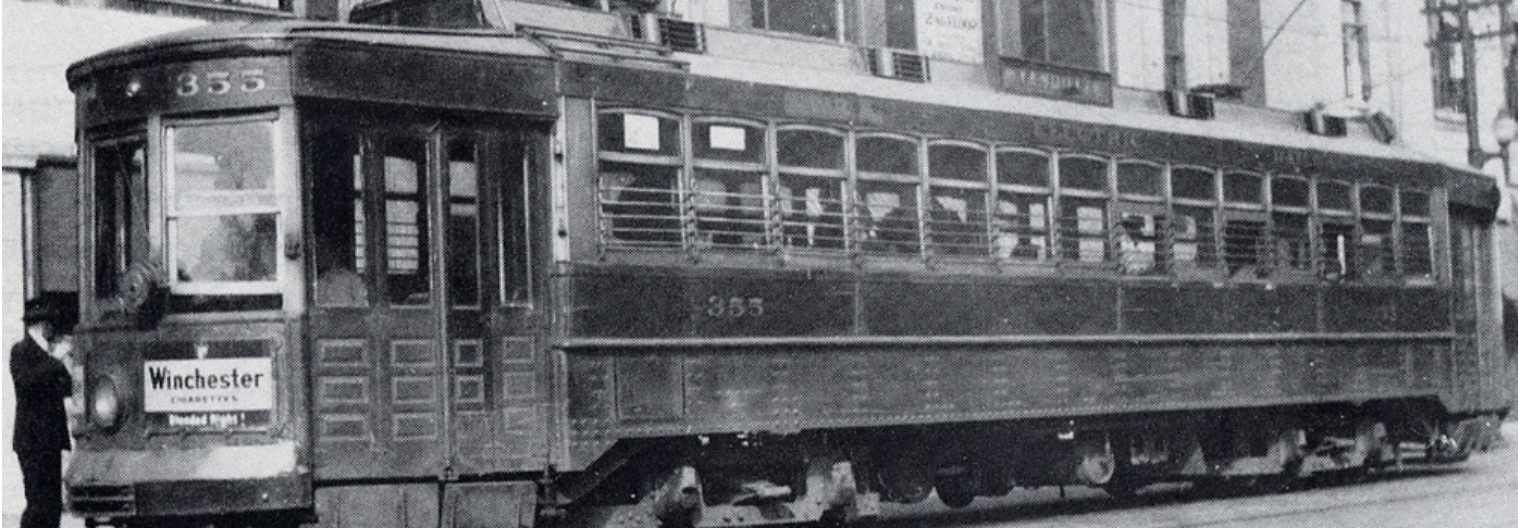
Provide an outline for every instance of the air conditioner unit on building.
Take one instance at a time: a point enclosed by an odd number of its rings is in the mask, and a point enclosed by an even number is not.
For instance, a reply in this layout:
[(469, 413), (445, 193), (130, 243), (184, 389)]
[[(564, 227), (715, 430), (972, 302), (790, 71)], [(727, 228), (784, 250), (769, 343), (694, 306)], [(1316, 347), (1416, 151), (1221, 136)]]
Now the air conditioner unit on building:
[(926, 82), (930, 79), (929, 62), (927, 57), (919, 54), (887, 48), (868, 48), (869, 62), (872, 74), (882, 77), (920, 82)]
[(1325, 112), (1325, 107), (1317, 105), (1304, 114), (1306, 129), (1313, 134), (1330, 137), (1344, 137), (1347, 133), (1346, 118), (1331, 115)]
[(653, 43), (667, 46), (674, 50), (697, 53), (705, 52), (705, 33), (702, 24), (660, 16), (652, 13), (633, 15), (631, 22), (633, 37)]
[(1162, 93), (1166, 100), (1167, 108), (1171, 115), (1203, 120), (1209, 120), (1215, 118), (1215, 95), (1211, 93), (1198, 93), (1182, 90), (1170, 90)]

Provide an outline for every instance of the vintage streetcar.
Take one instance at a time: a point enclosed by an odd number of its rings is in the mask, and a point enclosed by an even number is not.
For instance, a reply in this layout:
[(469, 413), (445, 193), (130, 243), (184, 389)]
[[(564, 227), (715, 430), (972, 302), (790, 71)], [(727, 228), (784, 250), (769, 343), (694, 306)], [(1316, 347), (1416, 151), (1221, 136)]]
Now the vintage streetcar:
[(706, 527), (849, 521), (874, 516), (882, 503), (937, 499), (953, 507), (1022, 486), (1085, 485), (1124, 495), (1153, 482), (1300, 478), (1403, 464), (1405, 451), (1429, 460), (1459, 460), (1482, 440), (1481, 421), (1509, 411), (1490, 243), (1498, 192), (1492, 180), (1370, 139), (1317, 137), (1291, 124), (1256, 129), (1055, 101), (1042, 103), (985, 88), (928, 85), (872, 74), (870, 56), (835, 45), (837, 71), (815, 76), (743, 60), (763, 38), (660, 19), (502, 0), (362, 5), (353, 17), (377, 24), (268, 23), (208, 26), (105, 52), (71, 67), (81, 151), (80, 308), (87, 422), (66, 476), (69, 507), (93, 525), (408, 527), (635, 526)]

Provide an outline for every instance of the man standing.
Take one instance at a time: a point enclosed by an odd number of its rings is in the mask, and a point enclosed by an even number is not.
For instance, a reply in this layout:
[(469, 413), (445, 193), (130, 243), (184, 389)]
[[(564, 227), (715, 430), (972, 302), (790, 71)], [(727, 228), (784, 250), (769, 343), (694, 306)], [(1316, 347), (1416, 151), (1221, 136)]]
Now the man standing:
[(40, 299), (32, 299), (25, 304), (23, 321), (26, 327), (26, 336), (11, 348), (10, 368), (15, 388), (16, 405), (13, 447), (20, 461), (27, 505), (21, 520), (21, 528), (55, 528), (59, 526), (62, 509), (62, 451), (70, 449), (70, 440), (63, 400), (71, 395), (72, 379), (64, 364), (49, 354), (59, 314), (51, 305)]

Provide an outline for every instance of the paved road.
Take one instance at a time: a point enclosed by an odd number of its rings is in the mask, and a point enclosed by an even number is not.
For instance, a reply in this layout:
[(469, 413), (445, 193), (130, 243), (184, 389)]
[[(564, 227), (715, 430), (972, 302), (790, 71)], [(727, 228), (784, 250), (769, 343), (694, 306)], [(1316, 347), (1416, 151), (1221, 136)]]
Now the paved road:
[[(1492, 452), (1474, 455), (1468, 462), (1452, 466), (1414, 467), (1400, 474), (1377, 476), (1365, 483), (1324, 486), (1281, 494), (1222, 497), (1208, 496), (1185, 485), (1154, 486), (1143, 490), (1140, 498), (1122, 504), (1099, 492), (1083, 488), (1070, 488), (1063, 500), (1056, 489), (1020, 491), (1001, 499), (979, 498), (967, 509), (948, 511), (933, 498), (917, 505), (884, 505), (884, 516), (877, 528), (939, 528), (948, 526), (986, 528), (1073, 528), (1098, 527), (1149, 528), (1169, 527), (1250, 528), (1302, 527), (1307, 528), (1375, 527), (1380, 528), (1495, 528), (1520, 526), (1515, 422), (1504, 424), (1505, 445)], [(0, 514), (0, 528), (16, 528), (19, 524), (19, 511)], [(83, 528), (81, 519), (66, 517), (62, 528)]]
[(1520, 524), (1515, 423), (1504, 424), (1505, 445), (1492, 452), (1474, 455), (1468, 462), (1451, 466), (1413, 467), (1400, 474), (1380, 475), (1358, 484), (1331, 484), (1288, 493), (1226, 497), (1210, 496), (1182, 484), (1144, 489), (1140, 498), (1125, 504), (1091, 490), (1070, 490), (1063, 501), (1054, 490), (1017, 491), (1009, 497), (995, 500), (980, 498), (967, 509), (947, 512), (934, 498), (914, 506), (886, 505), (880, 528), (976, 527), (981, 528), (1054, 528), (1099, 527), (1149, 528), (1172, 527), (1268, 528), (1294, 527), (1459, 528), (1514, 527)]

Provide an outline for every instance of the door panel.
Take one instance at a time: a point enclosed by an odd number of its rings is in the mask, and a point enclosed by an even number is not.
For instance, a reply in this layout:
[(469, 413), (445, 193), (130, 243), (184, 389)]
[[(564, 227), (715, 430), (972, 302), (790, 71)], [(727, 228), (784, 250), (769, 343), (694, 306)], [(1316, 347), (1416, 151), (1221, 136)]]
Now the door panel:
[(313, 117), (306, 136), (310, 198), (312, 300), (309, 321), (314, 382), (314, 464), (319, 478), (412, 477), (541, 469), (545, 433), (537, 376), (532, 307), (523, 294), (529, 260), (525, 163), (517, 130), (436, 122), (365, 122), (342, 113), (327, 120)]

